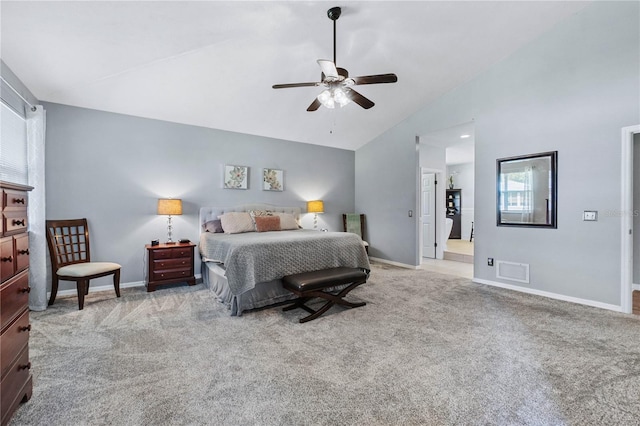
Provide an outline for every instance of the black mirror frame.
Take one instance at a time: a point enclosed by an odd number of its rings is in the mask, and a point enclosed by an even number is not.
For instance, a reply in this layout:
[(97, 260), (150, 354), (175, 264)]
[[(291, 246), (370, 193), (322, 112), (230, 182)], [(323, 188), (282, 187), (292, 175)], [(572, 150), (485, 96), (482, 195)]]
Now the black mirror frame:
[[(497, 226), (512, 227), (550, 228), (557, 229), (557, 173), (558, 151), (550, 151), (541, 153), (497, 159), (496, 162), (496, 220)], [(550, 210), (550, 218), (549, 223), (542, 224), (530, 223), (502, 223), (500, 204), (500, 186), (501, 164), (508, 161), (532, 159), (542, 157), (549, 157), (551, 164), (551, 199), (552, 207)]]

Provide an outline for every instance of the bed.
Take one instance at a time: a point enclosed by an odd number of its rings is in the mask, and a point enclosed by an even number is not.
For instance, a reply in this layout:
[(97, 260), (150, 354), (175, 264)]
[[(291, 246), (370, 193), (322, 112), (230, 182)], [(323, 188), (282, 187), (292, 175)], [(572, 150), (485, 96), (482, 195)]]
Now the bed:
[[(232, 316), (240, 316), (243, 312), (276, 304), (294, 299), (295, 295), (283, 288), (281, 278), (287, 275), (342, 266), (364, 269), (368, 274), (370, 270), (369, 261), (361, 239), (358, 235), (344, 232), (322, 232), (297, 228), (277, 231), (236, 233), (232, 234), (214, 232), (210, 225), (225, 213), (238, 212), (266, 212), (270, 215), (279, 215), (283, 218), (292, 216), (298, 224), (301, 212), (300, 207), (282, 207), (265, 204), (248, 204), (229, 208), (205, 207), (200, 208), (199, 221), (201, 230), (199, 247), (202, 263), (202, 277), (205, 284), (216, 296), (218, 300), (227, 306)], [(340, 290), (343, 286), (334, 288)]]

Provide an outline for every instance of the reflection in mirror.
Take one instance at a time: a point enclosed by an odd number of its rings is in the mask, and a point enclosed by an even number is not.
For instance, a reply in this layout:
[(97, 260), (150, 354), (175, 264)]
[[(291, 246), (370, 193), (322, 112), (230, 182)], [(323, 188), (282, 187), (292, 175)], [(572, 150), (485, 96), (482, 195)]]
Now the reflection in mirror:
[(557, 151), (544, 153), (500, 159), (497, 160), (497, 226), (504, 226), (545, 227), (557, 228)]

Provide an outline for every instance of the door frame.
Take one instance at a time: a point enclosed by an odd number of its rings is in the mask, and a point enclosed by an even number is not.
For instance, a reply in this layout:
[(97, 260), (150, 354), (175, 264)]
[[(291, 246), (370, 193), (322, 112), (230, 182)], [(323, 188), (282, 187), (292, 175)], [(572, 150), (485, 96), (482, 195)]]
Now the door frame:
[(640, 125), (636, 125), (622, 128), (621, 135), (622, 150), (621, 161), (621, 209), (620, 213), (621, 219), (621, 264), (620, 303), (621, 311), (625, 313), (632, 313), (633, 269), (633, 218), (634, 214), (633, 201), (633, 182), (634, 134), (640, 134)]

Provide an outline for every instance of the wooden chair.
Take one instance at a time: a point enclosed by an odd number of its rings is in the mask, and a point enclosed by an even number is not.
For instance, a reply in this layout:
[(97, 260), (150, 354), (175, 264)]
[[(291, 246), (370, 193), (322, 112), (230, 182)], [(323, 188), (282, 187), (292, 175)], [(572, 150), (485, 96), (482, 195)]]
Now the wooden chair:
[(89, 232), (86, 218), (81, 219), (63, 220), (46, 220), (46, 226), (47, 232), (46, 236), (51, 260), (52, 272), (52, 284), (51, 293), (48, 305), (52, 305), (56, 297), (59, 280), (76, 282), (79, 306), (79, 310), (83, 309), (85, 295), (88, 293), (90, 279), (112, 275), (116, 295), (120, 298), (120, 273), (121, 265), (110, 262), (92, 262), (90, 256)]
[(359, 235), (362, 240), (366, 251), (368, 255), (369, 244), (364, 240), (365, 220), (365, 214), (342, 214), (343, 222), (343, 228), (344, 232), (350, 232)]

